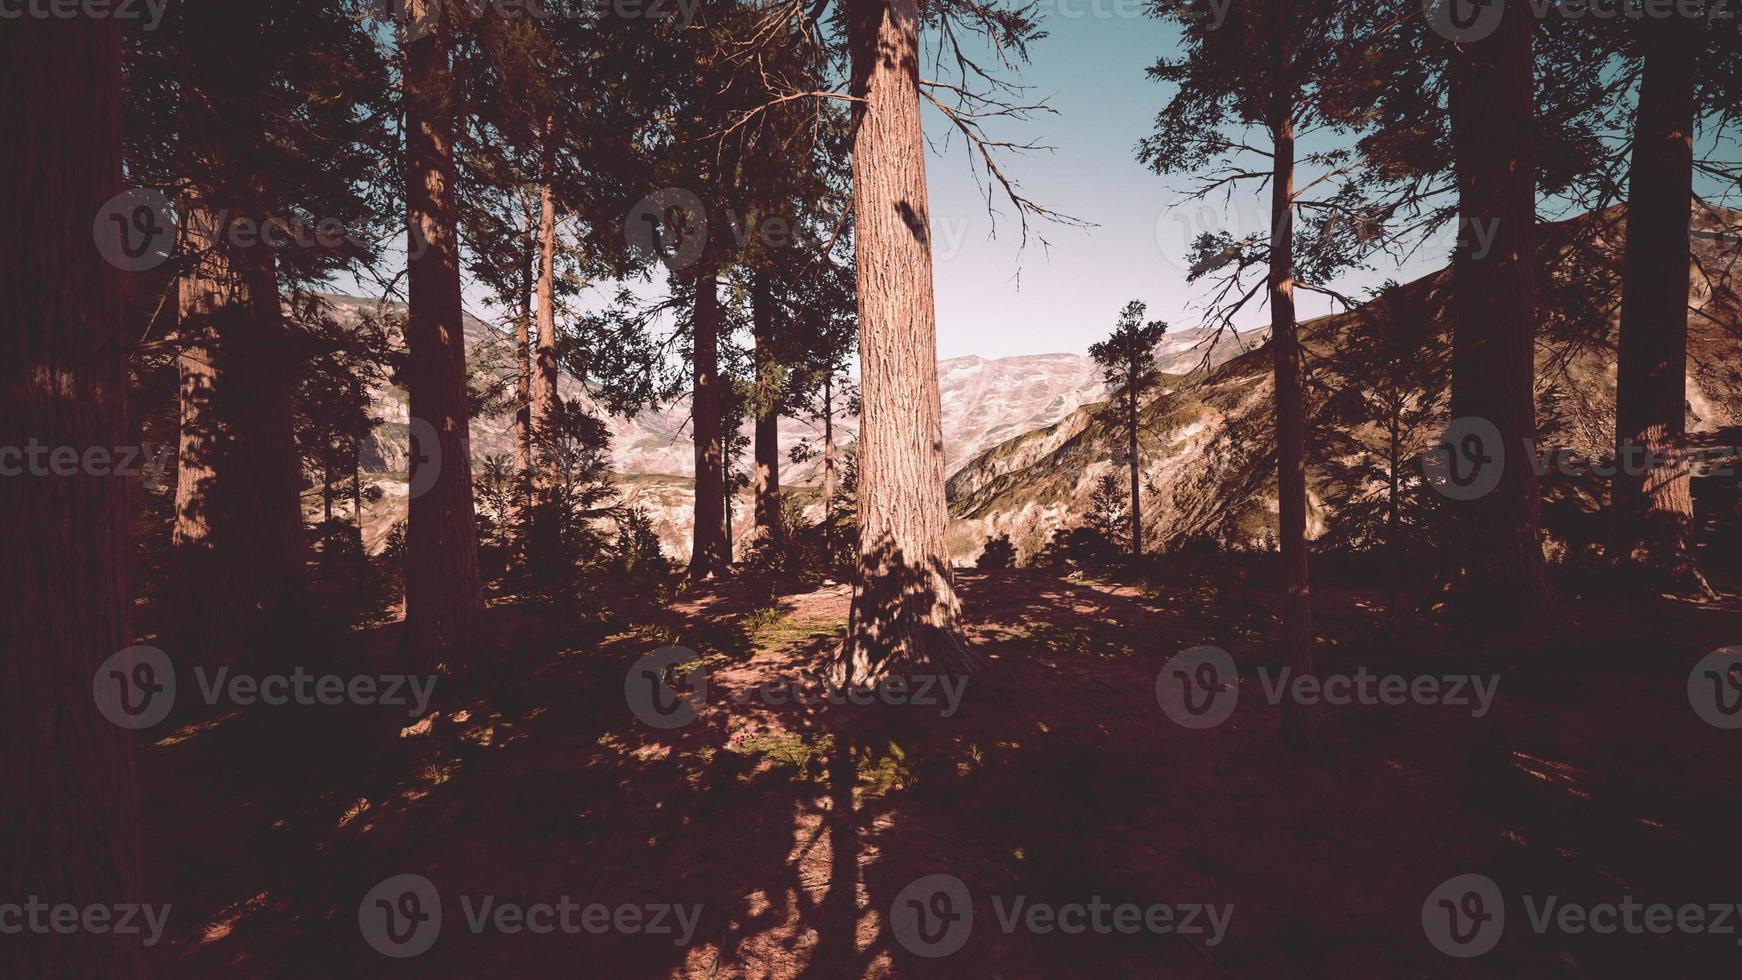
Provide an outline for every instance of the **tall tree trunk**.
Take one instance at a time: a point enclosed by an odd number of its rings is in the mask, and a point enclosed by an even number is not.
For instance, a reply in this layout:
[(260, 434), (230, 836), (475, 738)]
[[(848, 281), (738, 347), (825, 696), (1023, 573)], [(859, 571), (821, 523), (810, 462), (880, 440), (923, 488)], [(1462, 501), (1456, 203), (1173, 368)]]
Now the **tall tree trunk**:
[[(77, 906), (154, 900), (140, 891), (137, 794), (130, 735), (93, 708), (93, 679), (104, 660), (130, 643), (126, 480), (118, 476), (31, 476), (0, 477), (0, 512), (7, 516), (0, 538), (0, 743), (0, 790), (6, 801), (0, 821), (0, 894), (19, 902), (32, 895)], [(6, 150), (8, 180), (0, 192), (0, 228), (29, 230), (29, 247), (14, 249), (0, 265), (0, 289), (9, 317), (0, 331), (0, 446), (40, 444), (109, 451), (128, 442), (126, 350), (120, 275), (92, 246), (92, 220), (121, 188), (121, 36), (116, 20), (23, 18), (0, 27), (0, 130), (15, 136)], [(138, 935), (7, 935), (0, 944), (0, 976), (142, 977)]]
[(736, 494), (732, 491), (732, 456), (726, 443), (728, 437), (723, 428), (721, 449), (722, 471), (722, 484), (724, 488), (723, 527), (724, 553), (726, 557), (726, 564), (729, 569), (733, 554), (733, 525), (735, 498)]
[(181, 421), (173, 550), (174, 599), (164, 602), (165, 637), (194, 661), (211, 665), (233, 663), (239, 652), (256, 649), (262, 637), (277, 637), (298, 620), (303, 570), (301, 500), (302, 472), (294, 441), (289, 360), (272, 249), (264, 243), (238, 246), (234, 215), (195, 192), (185, 196), (187, 247), (199, 257), (180, 278), (178, 315), (182, 349), (178, 357)]
[[(1305, 426), (1301, 377), (1302, 354), (1298, 338), (1293, 291), (1293, 207), (1295, 158), (1294, 95), (1289, 82), (1279, 82), (1272, 109), (1273, 159), (1270, 258), (1268, 285), (1271, 325), (1278, 474), (1278, 534), (1283, 570), (1284, 593), (1281, 630), (1283, 660), (1300, 676), (1313, 674), (1313, 642), (1306, 533), (1307, 501), (1304, 450)], [(1289, 697), (1281, 704), (1283, 741), (1292, 748), (1311, 750), (1317, 746), (1316, 724), (1308, 708)], [(1279, 66), (1288, 65), (1288, 16), (1284, 7), (1279, 32)]]
[[(522, 495), (530, 495), (532, 459), (531, 396), (532, 374), (531, 335), (536, 253), (528, 249), (521, 265), (520, 299), (516, 325), (516, 352), (517, 374), (515, 427), (516, 431), (515, 462), (517, 478), (523, 483)], [(524, 219), (529, 239), (536, 231), (531, 202), (527, 200)]]
[(783, 538), (778, 429), (778, 399), (774, 390), (774, 311), (771, 291), (764, 272), (757, 271), (752, 286), (752, 315), (755, 346), (755, 369), (758, 382), (758, 411), (754, 424), (754, 481), (755, 517), (758, 536), (778, 540)]
[(353, 511), (353, 533), (360, 555), (362, 550), (363, 540), (363, 517), (362, 512), (363, 496), (360, 475), (360, 443), (353, 447), (350, 480), (350, 494)]
[(1694, 561), (1691, 538), (1694, 515), (1689, 468), (1685, 463), (1686, 339), (1692, 195), (1692, 140), (1698, 26), (1679, 16), (1641, 20), (1645, 51), (1643, 80), (1637, 109), (1625, 243), (1616, 410), (1617, 471), (1613, 481), (1614, 554), (1648, 567), (1668, 588), (1701, 593), (1709, 591)]
[[(406, 544), (406, 632), (415, 671), (425, 671), (477, 638), (483, 607), (470, 467), (466, 373), (451, 131), (446, 100), (450, 85), (445, 19), (438, 0), (406, 0), (407, 23), (434, 22), (434, 28), (406, 41), (405, 112), (409, 292), (408, 367), (412, 419), (433, 429), (435, 445), (412, 447), (410, 485), (420, 491), (410, 498)], [(438, 470), (424, 489), (426, 466)]]
[(825, 522), (832, 513), (836, 487), (836, 453), (833, 438), (833, 371), (825, 378), (823, 399), (824, 415), (824, 491), (823, 489)]
[(1495, 33), (1452, 53), (1450, 106), (1461, 227), (1453, 261), (1452, 417), (1484, 419), (1498, 431), (1500, 444), (1481, 451), (1501, 461), (1498, 486), (1472, 500), (1451, 502), (1462, 521), (1459, 537), (1466, 547), (1462, 579), (1455, 587), (1472, 614), (1521, 624), (1551, 615), (1555, 607), (1541, 548), (1539, 485), (1529, 447), (1534, 446), (1535, 185), (1532, 40), (1536, 22), (1527, 2), (1509, 0)]
[(858, 503), (860, 541), (846, 654), (848, 676), (919, 671), (958, 674), (979, 668), (982, 659), (964, 643), (946, 536), (948, 522), (940, 400), (936, 370), (935, 308), (924, 143), (918, 97), (918, 10), (915, 0), (850, 0), (848, 14), (855, 121), (852, 158), (862, 381)]
[(725, 503), (723, 474), (721, 389), (718, 374), (718, 336), (720, 324), (716, 273), (710, 271), (698, 276), (692, 325), (693, 339), (693, 373), (692, 420), (695, 455), (695, 491), (692, 552), (688, 574), (695, 580), (723, 573), (729, 561), (724, 538)]
[(1404, 571), (1400, 535), (1400, 501), (1401, 439), (1398, 411), (1394, 407), (1389, 422), (1389, 431), (1387, 505), (1387, 547), (1391, 575), (1386, 610), (1388, 619), (1395, 618), (1399, 604), (1401, 582)]
[(554, 268), (556, 236), (556, 212), (554, 196), (554, 169), (557, 136), (553, 118), (547, 115), (544, 126), (541, 169), (538, 278), (537, 285), (538, 302), (536, 355), (532, 378), (531, 429), (533, 436), (534, 490), (535, 501), (528, 553), (534, 581), (541, 590), (553, 586), (558, 579), (564, 518), (558, 493), (561, 440), (556, 428), (560, 412), (558, 385), (558, 353), (556, 335)]
[(1138, 437), (1138, 402), (1136, 380), (1140, 374), (1134, 368), (1130, 375), (1130, 382), (1127, 387), (1127, 415), (1131, 513), (1131, 537), (1133, 558), (1140, 557), (1143, 553), (1140, 493), (1141, 483)]

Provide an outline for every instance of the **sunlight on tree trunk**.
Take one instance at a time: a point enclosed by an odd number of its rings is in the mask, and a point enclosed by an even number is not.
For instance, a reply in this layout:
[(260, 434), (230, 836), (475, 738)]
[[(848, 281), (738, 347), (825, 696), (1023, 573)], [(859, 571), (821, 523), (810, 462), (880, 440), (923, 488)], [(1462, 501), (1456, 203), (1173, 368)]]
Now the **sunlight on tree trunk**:
[(560, 437), (555, 429), (560, 411), (558, 384), (559, 373), (556, 331), (555, 286), (556, 209), (554, 195), (556, 132), (553, 117), (547, 115), (542, 133), (540, 203), (538, 234), (537, 311), (537, 336), (531, 382), (530, 430), (532, 435), (533, 511), (526, 551), (535, 588), (545, 592), (556, 584), (560, 575), (562, 520), (557, 499), (561, 461), (558, 457)]
[(694, 367), (692, 408), (695, 455), (695, 490), (693, 539), (689, 574), (692, 579), (701, 579), (723, 573), (728, 563), (725, 538), (724, 455), (721, 448), (722, 425), (720, 380), (718, 374), (718, 335), (720, 327), (717, 274), (709, 272), (698, 277), (693, 318)]
[(1687, 336), (1695, 76), (1698, 30), (1675, 17), (1640, 22), (1646, 51), (1633, 148), (1624, 257), (1616, 403), (1616, 455), (1619, 465), (1613, 483), (1614, 554), (1645, 566), (1666, 588), (1697, 594), (1711, 593), (1695, 562), (1691, 542), (1694, 514), (1689, 467), (1680, 457), (1685, 451)]
[[(1305, 426), (1301, 386), (1301, 351), (1298, 339), (1293, 292), (1293, 228), (1295, 155), (1292, 93), (1279, 87), (1272, 111), (1273, 156), (1271, 257), (1268, 284), (1271, 318), (1278, 480), (1278, 533), (1283, 569), (1282, 658), (1300, 677), (1313, 674), (1313, 634), (1305, 531), (1307, 502), (1304, 451)], [(1310, 710), (1294, 698), (1281, 702), (1283, 741), (1292, 748), (1309, 750), (1317, 747), (1318, 737)], [(1277, 35), (1287, 38), (1286, 26)]]
[(476, 639), (483, 607), (471, 478), (466, 367), (455, 200), (455, 173), (445, 95), (449, 82), (445, 16), (437, 14), (437, 0), (407, 0), (406, 15), (411, 24), (434, 15), (440, 22), (425, 35), (406, 42), (405, 114), (409, 316), (406, 330), (411, 418), (434, 429), (435, 446), (413, 446), (409, 483), (418, 488), (424, 466), (438, 469), (430, 486), (410, 499), (406, 543), (406, 627), (414, 670), (427, 671), (448, 654)]
[(850, 677), (920, 670), (957, 674), (978, 668), (981, 660), (964, 642), (945, 535), (948, 523), (940, 400), (936, 370), (935, 312), (923, 137), (918, 95), (918, 12), (914, 0), (852, 0), (848, 12), (853, 94), (859, 98), (852, 156), (860, 334), (862, 401), (858, 487), (859, 557), (845, 656)]
[(752, 287), (752, 313), (755, 348), (754, 352), (756, 375), (760, 384), (758, 392), (758, 409), (754, 424), (754, 479), (755, 517), (758, 535), (780, 540), (783, 536), (778, 427), (778, 399), (770, 385), (776, 355), (773, 349), (773, 302), (764, 272), (757, 272)]

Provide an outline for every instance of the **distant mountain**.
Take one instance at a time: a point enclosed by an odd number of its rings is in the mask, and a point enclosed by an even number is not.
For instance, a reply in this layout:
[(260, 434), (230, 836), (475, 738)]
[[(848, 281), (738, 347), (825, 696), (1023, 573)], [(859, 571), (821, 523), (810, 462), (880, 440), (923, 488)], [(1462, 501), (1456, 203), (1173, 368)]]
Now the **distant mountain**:
[[(1275, 524), (1272, 364), (1267, 343), (1211, 370), (1160, 389), (1142, 409), (1145, 441), (1143, 456), (1145, 542), (1159, 549), (1199, 536), (1235, 543), (1258, 543)], [(1008, 533), (1024, 556), (1042, 547), (1054, 530), (1080, 523), (1098, 478), (1112, 471), (1123, 481), (1124, 434), (1097, 417), (1097, 405), (1085, 405), (1057, 421), (989, 448), (955, 472), (949, 482), (952, 550), (959, 562), (976, 554), (988, 535)], [(1543, 226), (1544, 301), (1579, 290), (1611, 313), (1608, 328), (1570, 337), (1546, 328), (1538, 343), (1539, 404), (1553, 402), (1562, 430), (1553, 441), (1594, 457), (1612, 451), (1615, 374), (1614, 332), (1619, 313), (1619, 253), (1625, 227), (1623, 208)], [(1737, 262), (1742, 256), (1742, 213), (1696, 208), (1694, 222), (1695, 267), (1690, 284), (1688, 400), (1691, 432), (1711, 433), (1742, 423), (1742, 306)], [(1354, 318), (1345, 312), (1301, 324), (1309, 365), (1323, 363)], [(1404, 287), (1429, 301), (1437, 343), (1449, 343), (1448, 271), (1442, 270)], [(1322, 532), (1326, 515), (1309, 457), (1309, 536)]]
[[(952, 470), (996, 444), (1049, 425), (1106, 396), (1099, 368), (1086, 355), (1059, 353), (990, 359), (973, 356), (945, 359), (938, 364), (947, 468)], [(628, 419), (606, 415), (615, 466), (627, 501), (649, 509), (670, 551), (687, 556), (691, 524), (693, 457), (687, 397)], [(403, 481), (409, 444), (407, 393), (395, 387), (377, 390), (373, 412), (383, 420), (364, 454), (365, 470), (379, 477), (388, 507), (369, 522), (371, 544), (404, 514)], [(475, 368), (508, 380), (515, 372), (513, 337), (467, 314), (464, 327), (470, 359)], [(512, 417), (491, 413), (472, 420), (470, 429), (474, 468), (491, 456), (513, 457)], [(403, 318), (404, 305), (340, 295), (325, 296), (339, 322), (359, 322), (367, 315), (393, 322)], [(1169, 336), (1157, 363), (1163, 370), (1182, 371), (1204, 358), (1204, 331), (1188, 331)], [(822, 423), (782, 417), (780, 431), (783, 460), (790, 449), (804, 440), (820, 446)], [(782, 480), (791, 487), (819, 483), (821, 460), (783, 467)], [(834, 429), (837, 445), (844, 448), (857, 438), (857, 419), (839, 415)], [(565, 372), (558, 380), (563, 398), (593, 404), (578, 380)], [(1222, 360), (1236, 352), (1238, 345), (1226, 339), (1214, 351)]]

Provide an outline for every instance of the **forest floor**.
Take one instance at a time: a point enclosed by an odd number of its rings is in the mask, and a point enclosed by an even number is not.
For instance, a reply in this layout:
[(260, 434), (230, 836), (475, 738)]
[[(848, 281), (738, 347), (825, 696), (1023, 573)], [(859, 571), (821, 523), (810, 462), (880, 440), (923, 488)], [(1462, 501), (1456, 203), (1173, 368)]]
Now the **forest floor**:
[[(820, 659), (844, 631), (850, 594), (843, 585), (782, 598), (771, 612), (732, 587), (684, 592), (660, 624), (578, 641), (507, 603), (489, 610), (499, 662), (445, 684), (436, 718), (416, 724), (383, 708), (218, 714), (141, 744), (148, 887), (174, 906), (164, 941), (151, 951), (157, 975), (181, 977), (820, 977), (1737, 976), (1739, 936), (1535, 930), (1525, 902), (1741, 902), (1742, 733), (1707, 725), (1689, 705), (1688, 674), (1703, 654), (1742, 638), (1742, 603), (1572, 603), (1564, 630), (1503, 641), (1411, 615), (1387, 628), (1374, 590), (1317, 591), (1318, 674), (1472, 675), (1496, 687), (1487, 713), (1465, 703), (1320, 706), (1324, 748), (1310, 758), (1285, 749), (1264, 683), (1280, 666), (1270, 648), (1276, 594), (1197, 583), (1161, 590), (1023, 571), (959, 575), (972, 640), (989, 662), (952, 704), (802, 705), (768, 694)], [(1158, 705), (1157, 674), (1172, 655), (1201, 643), (1226, 648), (1241, 668), (1238, 703), (1225, 724), (1200, 730), (1178, 726)], [(1507, 896), (1504, 932), (1494, 950), (1468, 961), (1443, 955), (1424, 934), (1424, 904), (1443, 881), (1469, 872), (1491, 877)], [(693, 649), (709, 668), (706, 703), (688, 725), (657, 729), (629, 710), (625, 674), (638, 659), (671, 641)], [(401, 873), (426, 876), (442, 895), (439, 938), (421, 955), (393, 959), (370, 948), (358, 921), (376, 884)], [(965, 947), (941, 959), (913, 955), (889, 923), (908, 883), (935, 873), (958, 877), (973, 897)], [(680, 905), (658, 935), (634, 923), (599, 934), (534, 934), (494, 917), (473, 927), (487, 895), (493, 904)], [(1031, 906), (1171, 906), (1173, 927), (1128, 934), (1031, 928)], [(392, 655), (397, 624), (364, 636), (382, 664)], [(1219, 908), (1220, 928), (1183, 905)]]

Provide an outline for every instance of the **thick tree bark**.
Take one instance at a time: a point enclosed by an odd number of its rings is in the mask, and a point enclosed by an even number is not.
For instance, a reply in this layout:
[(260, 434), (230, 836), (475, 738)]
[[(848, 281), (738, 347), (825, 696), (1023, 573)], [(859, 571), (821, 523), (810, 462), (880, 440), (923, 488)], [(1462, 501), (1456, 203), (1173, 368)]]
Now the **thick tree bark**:
[(1137, 379), (1143, 366), (1131, 364), (1130, 382), (1127, 386), (1127, 416), (1131, 514), (1132, 557), (1139, 557), (1143, 554), (1141, 506), (1141, 472), (1138, 439), (1138, 408)]
[(948, 522), (940, 400), (936, 371), (935, 307), (924, 145), (918, 94), (918, 9), (914, 0), (851, 0), (848, 10), (855, 121), (852, 159), (862, 387), (858, 506), (860, 540), (855, 586), (845, 653), (849, 676), (920, 671), (957, 674), (978, 668), (982, 660), (964, 643), (946, 536)]
[[(130, 734), (108, 721), (92, 704), (93, 679), (101, 663), (130, 642), (126, 478), (118, 476), (26, 474), (0, 476), (0, 508), (7, 525), (0, 537), (0, 715), (3, 737), (0, 895), (76, 905), (162, 901), (140, 890), (137, 794)], [(121, 188), (121, 38), (117, 21), (87, 18), (10, 20), (0, 31), (0, 128), (9, 135), (6, 185), (0, 189), (0, 228), (28, 230), (29, 242), (0, 262), (0, 294), (8, 308), (0, 329), (0, 446), (42, 445), (112, 453), (128, 441), (126, 337), (119, 271), (105, 263), (92, 243), (92, 220)], [(81, 934), (10, 935), (0, 942), (0, 976), (142, 977), (139, 937)]]
[(761, 392), (760, 409), (754, 422), (754, 481), (755, 518), (758, 536), (779, 540), (783, 537), (778, 430), (778, 401), (768, 389), (774, 367), (774, 310), (771, 292), (762, 272), (756, 272), (752, 286), (752, 310), (755, 370)]
[[(439, 0), (406, 0), (408, 22), (436, 19), (435, 29), (407, 41), (405, 89), (406, 181), (409, 269), (408, 375), (412, 420), (433, 428), (435, 445), (413, 447), (409, 481), (419, 492), (410, 499), (406, 546), (406, 623), (414, 670), (424, 671), (476, 639), (483, 608), (471, 475), (465, 359), (452, 139), (445, 100), (449, 85), (445, 18), (439, 12)], [(421, 484), (425, 466), (438, 470), (426, 490)]]
[[(531, 419), (531, 401), (532, 369), (531, 338), (536, 254), (529, 249), (521, 265), (520, 300), (516, 324), (516, 352), (517, 374), (515, 429), (516, 438), (515, 455), (516, 474), (526, 484), (526, 492), (530, 493), (530, 475), (533, 462)], [(532, 205), (528, 202), (525, 211), (525, 226), (530, 233), (534, 232)]]
[[(1304, 450), (1305, 426), (1301, 377), (1302, 354), (1298, 338), (1293, 291), (1293, 209), (1295, 156), (1294, 93), (1279, 85), (1272, 111), (1273, 159), (1270, 258), (1268, 287), (1271, 321), (1278, 476), (1278, 530), (1284, 585), (1281, 631), (1282, 659), (1300, 676), (1313, 674), (1313, 635), (1306, 537), (1307, 498)], [(1317, 746), (1316, 724), (1306, 706), (1289, 697), (1282, 702), (1282, 740), (1292, 748), (1311, 749)], [(1279, 36), (1287, 38), (1286, 15)], [(1286, 53), (1277, 64), (1287, 64)]]
[(1451, 416), (1487, 420), (1498, 432), (1501, 445), (1481, 451), (1502, 461), (1498, 487), (1470, 501), (1452, 501), (1462, 522), (1458, 535), (1466, 550), (1461, 580), (1453, 585), (1473, 616), (1523, 623), (1551, 615), (1555, 609), (1541, 547), (1539, 486), (1529, 448), (1534, 446), (1535, 213), (1533, 132), (1532, 43), (1536, 22), (1527, 2), (1509, 0), (1497, 31), (1452, 53), (1450, 102), (1461, 231), (1454, 254), (1452, 385)]
[(823, 492), (825, 521), (833, 512), (836, 484), (836, 453), (833, 438), (833, 372), (824, 380), (823, 398), (824, 418), (824, 458), (823, 469), (824, 485)]
[(289, 360), (272, 249), (264, 243), (240, 244), (253, 229), (228, 209), (218, 209), (196, 192), (185, 196), (187, 249), (196, 257), (179, 282), (180, 436), (172, 562), (175, 585), (163, 605), (164, 635), (187, 658), (210, 665), (234, 663), (240, 652), (255, 649), (262, 636), (278, 636), (299, 618), (303, 565), (301, 501), (302, 472), (294, 441)]
[(563, 517), (557, 497), (560, 478), (560, 437), (555, 428), (560, 412), (558, 388), (558, 352), (556, 334), (554, 271), (556, 234), (556, 212), (554, 196), (554, 172), (556, 141), (554, 122), (548, 115), (544, 126), (541, 171), (539, 241), (537, 290), (538, 300), (536, 353), (531, 382), (531, 430), (533, 439), (534, 507), (528, 553), (534, 581), (540, 588), (550, 588), (559, 579)]
[(1617, 472), (1612, 482), (1613, 553), (1647, 568), (1669, 588), (1698, 593), (1709, 591), (1694, 561), (1691, 538), (1694, 515), (1689, 468), (1685, 461), (1687, 307), (1690, 264), (1690, 215), (1692, 204), (1692, 140), (1698, 26), (1681, 17), (1641, 20), (1645, 51), (1643, 81), (1637, 110), (1625, 243), (1616, 407)]
[(716, 273), (708, 272), (698, 276), (692, 324), (693, 336), (693, 372), (692, 421), (695, 455), (695, 492), (692, 552), (688, 574), (694, 580), (722, 574), (729, 562), (724, 537), (725, 503), (723, 474), (721, 389), (718, 374), (718, 336), (720, 324)]
[(1401, 582), (1404, 571), (1402, 545), (1400, 538), (1400, 499), (1401, 443), (1398, 407), (1394, 405), (1389, 421), (1387, 508), (1387, 549), (1391, 574), (1386, 610), (1388, 619), (1395, 617), (1399, 606)]

